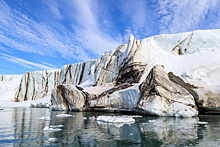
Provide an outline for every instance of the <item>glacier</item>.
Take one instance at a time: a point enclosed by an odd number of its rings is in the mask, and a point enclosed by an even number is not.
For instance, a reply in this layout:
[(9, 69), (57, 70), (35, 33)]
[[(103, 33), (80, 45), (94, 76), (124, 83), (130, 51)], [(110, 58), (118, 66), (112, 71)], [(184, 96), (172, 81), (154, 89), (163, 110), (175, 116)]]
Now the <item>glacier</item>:
[[(108, 111), (112, 112), (129, 111), (146, 115), (185, 117), (191, 117), (196, 116), (200, 113), (211, 112), (220, 112), (220, 79), (219, 75), (220, 71), (220, 60), (219, 56), (220, 50), (220, 30), (197, 30), (197, 31), (174, 34), (164, 34), (150, 37), (140, 40), (138, 40), (131, 34), (127, 44), (120, 45), (113, 51), (107, 51), (98, 59), (64, 66), (60, 69), (47, 71), (26, 72), (22, 75), (0, 75), (0, 105), (5, 106), (13, 105), (12, 102), (17, 102), (22, 105), (25, 102), (29, 102), (29, 106), (37, 106), (36, 101), (44, 98), (44, 104), (51, 104), (51, 109), (56, 110), (97, 111)], [(35, 100), (35, 104), (31, 103)]]

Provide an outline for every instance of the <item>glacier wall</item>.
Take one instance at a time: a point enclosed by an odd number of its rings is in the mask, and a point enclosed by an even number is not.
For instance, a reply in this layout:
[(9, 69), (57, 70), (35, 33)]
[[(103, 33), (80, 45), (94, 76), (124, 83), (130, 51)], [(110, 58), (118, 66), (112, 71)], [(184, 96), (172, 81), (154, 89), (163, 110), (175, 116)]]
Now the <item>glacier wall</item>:
[[(0, 75), (0, 101), (22, 101), (39, 99), (51, 94), (52, 89), (58, 85), (67, 84), (80, 85), (81, 87), (96, 86), (102, 86), (108, 83), (120, 84), (125, 83), (130, 83), (130, 84), (143, 82), (149, 73), (151, 68), (157, 64), (165, 66), (167, 72), (171, 71), (180, 76), (187, 82), (191, 82), (198, 87), (201, 85), (208, 87), (215, 84), (215, 88), (220, 85), (217, 74), (219, 68), (219, 58), (215, 55), (219, 53), (220, 45), (220, 30), (207, 30), (203, 31), (198, 31), (176, 34), (165, 34), (151, 37), (141, 40), (136, 40), (132, 34), (128, 40), (128, 44), (121, 45), (114, 51), (107, 51), (99, 58), (95, 60), (73, 64), (64, 66), (60, 69), (56, 70), (46, 71), (26, 72), (22, 75)], [(207, 75), (212, 75), (208, 80)], [(195, 60), (191, 60), (192, 55)], [(204, 58), (210, 60), (203, 61)], [(206, 52), (211, 54), (207, 55)], [(201, 67), (207, 67), (201, 69)], [(198, 80), (202, 78), (204, 80)]]
[(18, 89), (22, 76), (23, 75), (0, 75), (0, 101), (14, 101), (17, 94)]

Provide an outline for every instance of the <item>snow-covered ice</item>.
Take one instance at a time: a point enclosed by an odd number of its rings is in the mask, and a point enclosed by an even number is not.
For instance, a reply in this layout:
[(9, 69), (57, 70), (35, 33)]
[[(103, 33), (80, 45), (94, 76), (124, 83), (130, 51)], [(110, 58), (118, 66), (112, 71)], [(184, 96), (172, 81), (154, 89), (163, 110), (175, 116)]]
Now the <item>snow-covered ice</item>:
[(1, 102), (2, 107), (36, 107), (40, 108), (43, 107), (43, 108), (51, 106), (50, 105), (50, 96), (49, 96), (36, 100), (31, 100), (19, 102), (8, 102), (4, 101), (6, 102)]

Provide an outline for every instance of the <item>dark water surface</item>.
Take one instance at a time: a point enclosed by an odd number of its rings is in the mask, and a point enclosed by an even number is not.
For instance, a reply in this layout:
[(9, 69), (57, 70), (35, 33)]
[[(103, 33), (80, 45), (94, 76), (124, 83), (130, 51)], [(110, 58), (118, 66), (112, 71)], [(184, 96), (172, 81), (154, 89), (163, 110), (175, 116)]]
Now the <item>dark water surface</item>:
[[(172, 147), (177, 146), (201, 146), (207, 147), (220, 146), (220, 115), (210, 115), (212, 116), (203, 115), (196, 118), (179, 118), (157, 117), (143, 117), (135, 118), (135, 123), (131, 124), (104, 124), (96, 121), (94, 118), (100, 115), (120, 115), (118, 114), (92, 112), (67, 112), (69, 114), (73, 115), (73, 117), (56, 117), (56, 115), (66, 112), (50, 111), (49, 109), (41, 108), (5, 108), (4, 110), (0, 110), (0, 146), (10, 147), (11, 146), (32, 146), (30, 147), (39, 146), (67, 146), (72, 147), (76, 146), (99, 147), (108, 147), (121, 146), (127, 147), (129, 146), (134, 147), (141, 146), (145, 147), (164, 146)], [(60, 130), (55, 131), (43, 129), (47, 126), (54, 126), (56, 125), (63, 125)], [(43, 116), (51, 117), (51, 120), (39, 120)], [(198, 124), (198, 121), (204, 121), (209, 123), (206, 125), (202, 124)]]

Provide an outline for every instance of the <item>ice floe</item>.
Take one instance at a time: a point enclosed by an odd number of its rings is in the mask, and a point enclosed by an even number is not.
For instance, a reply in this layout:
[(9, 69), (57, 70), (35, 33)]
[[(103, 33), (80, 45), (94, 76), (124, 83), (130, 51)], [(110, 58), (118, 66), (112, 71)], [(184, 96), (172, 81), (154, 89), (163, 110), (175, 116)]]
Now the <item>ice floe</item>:
[(48, 140), (49, 142), (53, 142), (57, 140), (56, 138), (49, 138)]
[(207, 122), (198, 122), (198, 124), (202, 124), (205, 125), (209, 123)]
[(63, 128), (65, 126), (61, 125), (51, 125), (50, 128)]
[(48, 121), (52, 119), (49, 117), (44, 116), (39, 118), (41, 120), (43, 120)]
[(54, 132), (57, 131), (61, 131), (63, 129), (59, 128), (52, 128), (48, 126), (46, 126), (46, 128), (45, 126), (43, 130), (46, 131), (50, 131)]
[(98, 121), (100, 121), (106, 123), (124, 123), (128, 124), (136, 122), (134, 121), (136, 120), (129, 116), (99, 116), (95, 119)]
[(67, 114), (60, 114), (56, 115), (56, 117), (73, 117), (73, 115)]

